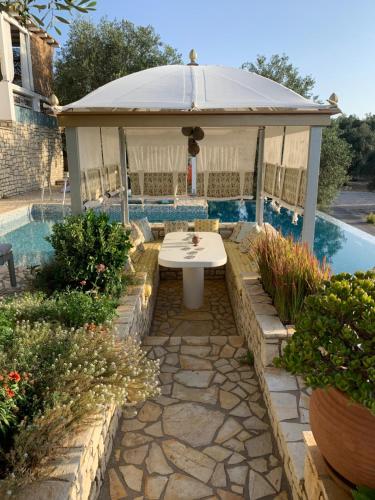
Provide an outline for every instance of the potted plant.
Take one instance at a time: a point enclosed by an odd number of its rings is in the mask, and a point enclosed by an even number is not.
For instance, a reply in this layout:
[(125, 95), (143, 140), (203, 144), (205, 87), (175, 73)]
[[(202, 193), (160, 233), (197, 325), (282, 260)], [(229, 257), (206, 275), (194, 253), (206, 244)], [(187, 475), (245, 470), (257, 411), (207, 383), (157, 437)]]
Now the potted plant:
[(304, 307), (296, 323), (296, 331), (285, 349), (283, 356), (275, 361), (277, 365), (285, 368), (292, 373), (303, 375), (307, 385), (313, 389), (310, 405), (310, 419), (312, 431), (320, 451), (330, 466), (345, 479), (353, 484), (375, 488), (375, 270), (364, 273), (334, 275), (330, 281), (325, 282), (317, 293), (306, 298)]

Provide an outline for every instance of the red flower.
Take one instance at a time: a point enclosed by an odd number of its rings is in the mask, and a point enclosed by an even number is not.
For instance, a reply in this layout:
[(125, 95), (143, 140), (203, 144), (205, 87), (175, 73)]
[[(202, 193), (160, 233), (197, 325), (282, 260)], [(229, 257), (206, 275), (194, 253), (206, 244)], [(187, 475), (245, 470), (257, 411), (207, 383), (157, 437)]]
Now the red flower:
[(0, 375), (0, 381), (3, 381), (4, 380), (4, 376)]
[(9, 387), (5, 386), (6, 393), (9, 398), (11, 398), (15, 396), (15, 392), (10, 389)]
[(105, 271), (106, 269), (106, 268), (105, 264), (101, 263), (101, 264), (96, 265), (96, 269), (98, 273), (101, 273)]
[(18, 382), (22, 379), (21, 378), (20, 374), (16, 371), (12, 371), (8, 374), (8, 378), (13, 381), (17, 383)]

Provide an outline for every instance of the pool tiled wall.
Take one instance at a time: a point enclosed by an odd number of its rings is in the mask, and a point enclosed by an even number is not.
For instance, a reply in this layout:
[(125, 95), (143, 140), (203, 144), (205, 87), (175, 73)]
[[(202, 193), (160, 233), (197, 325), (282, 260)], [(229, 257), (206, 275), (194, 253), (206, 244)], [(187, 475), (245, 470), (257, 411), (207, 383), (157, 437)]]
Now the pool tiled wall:
[[(186, 220), (190, 222), (196, 219), (208, 219), (208, 210), (205, 206), (161, 204), (131, 204), (129, 207), (130, 215), (130, 219), (134, 220), (146, 217), (152, 222), (163, 222), (167, 220)], [(51, 219), (55, 221), (60, 220), (65, 216), (70, 214), (70, 207), (66, 206), (49, 204), (47, 205), (33, 205), (31, 211), (33, 219), (36, 220)], [(118, 203), (97, 208), (96, 211), (104, 211), (108, 213), (113, 221), (121, 222), (121, 207)]]

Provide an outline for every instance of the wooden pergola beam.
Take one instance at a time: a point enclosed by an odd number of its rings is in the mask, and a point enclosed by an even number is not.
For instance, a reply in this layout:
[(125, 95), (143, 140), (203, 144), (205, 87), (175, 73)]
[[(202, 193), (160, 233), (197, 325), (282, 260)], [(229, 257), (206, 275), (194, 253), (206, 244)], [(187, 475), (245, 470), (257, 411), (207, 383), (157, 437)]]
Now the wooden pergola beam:
[(202, 127), (279, 126), (329, 126), (331, 113), (321, 112), (305, 113), (251, 113), (247, 112), (229, 113), (183, 112), (179, 113), (169, 112), (156, 112), (152, 113), (140, 112), (102, 112), (91, 112), (87, 113), (75, 112), (62, 112), (57, 115), (59, 125), (64, 127), (169, 127), (198, 126)]

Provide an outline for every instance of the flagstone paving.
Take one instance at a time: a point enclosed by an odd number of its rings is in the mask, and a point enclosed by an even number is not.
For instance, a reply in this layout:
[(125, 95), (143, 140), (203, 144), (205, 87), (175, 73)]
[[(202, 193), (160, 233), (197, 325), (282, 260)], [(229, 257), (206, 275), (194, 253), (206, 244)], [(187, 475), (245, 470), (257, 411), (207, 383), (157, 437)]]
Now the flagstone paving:
[(9, 273), (7, 264), (0, 267), (0, 298), (22, 292), (26, 288), (28, 283), (29, 273), (28, 269), (23, 267), (17, 267), (15, 270), (16, 273), (17, 287), (13, 288), (10, 283)]
[(257, 379), (253, 369), (242, 361), (247, 352), (242, 338), (234, 335), (222, 336), (149, 336), (144, 339), (144, 345), (151, 359), (159, 358), (161, 363), (160, 381), (162, 394), (153, 401), (147, 401), (136, 410), (125, 409), (100, 494), (100, 500), (145, 499), (183, 500), (204, 499), (214, 500), (269, 499), (286, 500), (290, 497)]
[(225, 280), (205, 279), (204, 302), (203, 306), (199, 310), (193, 311), (187, 309), (183, 306), (182, 295), (182, 280), (162, 280), (159, 287), (153, 322), (150, 335), (170, 335), (180, 337), (194, 335), (198, 336), (217, 335), (235, 335), (237, 334), (231, 306), (227, 292)]

